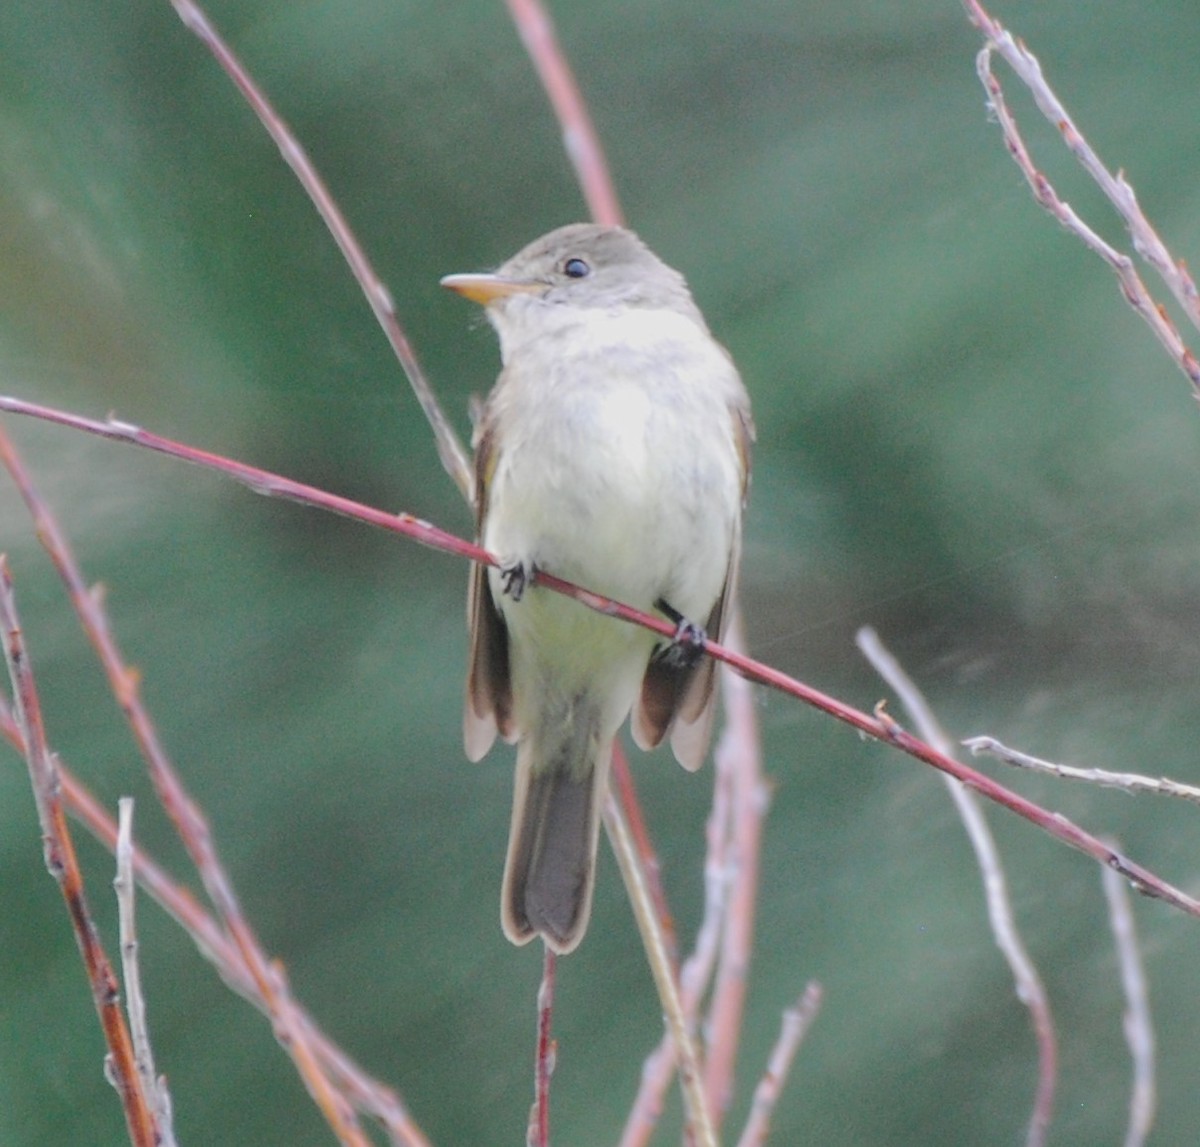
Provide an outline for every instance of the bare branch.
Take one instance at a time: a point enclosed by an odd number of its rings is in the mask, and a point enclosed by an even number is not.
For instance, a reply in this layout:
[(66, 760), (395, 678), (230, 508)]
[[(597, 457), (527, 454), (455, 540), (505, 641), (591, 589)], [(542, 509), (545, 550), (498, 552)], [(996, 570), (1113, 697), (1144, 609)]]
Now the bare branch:
[[(975, 795), (951, 777), (943, 777), (975, 853), (982, 877), (990, 924), (996, 944), (1010, 966), (1018, 997), (1029, 1009), (1039, 1049), (1038, 1086), (1027, 1135), (1027, 1147), (1041, 1147), (1045, 1140), (1052, 1114), (1057, 1077), (1057, 1041), (1049, 999), (1040, 976), (1022, 940), (1014, 916), (1003, 866), (993, 837)], [(888, 651), (873, 629), (863, 628), (857, 632), (856, 643), (875, 669), (896, 692), (925, 740), (940, 752), (950, 755), (953, 747), (925, 699), (894, 656)]]
[(137, 1070), (145, 1093), (149, 1098), (161, 1139), (162, 1147), (176, 1147), (171, 1099), (165, 1078), (157, 1075), (147, 1021), (145, 999), (142, 989), (136, 925), (136, 886), (133, 874), (133, 798), (124, 797), (119, 800), (119, 832), (116, 850), (117, 875), (113, 883), (118, 901), (121, 957), (129, 1020)]
[(527, 1137), (528, 1147), (550, 1147), (549, 1114), (551, 1081), (555, 1065), (557, 1048), (552, 1036), (552, 1021), (555, 993), (557, 957), (549, 946), (545, 946), (543, 956), (543, 974), (537, 997), (538, 1018), (535, 1065), (535, 1100), (531, 1110), (529, 1131)]
[(770, 1128), (770, 1121), (792, 1063), (802, 1041), (820, 1009), (822, 998), (822, 989), (816, 981), (811, 981), (798, 1001), (784, 1012), (778, 1038), (769, 1058), (766, 1071), (756, 1088), (751, 1111), (737, 1147), (761, 1147), (766, 1142)]
[[(831, 716), (867, 736), (890, 745), (954, 777), (996, 803), (1025, 818), (1064, 843), (1123, 873), (1142, 894), (1158, 899), (1200, 918), (1200, 902), (1099, 840), (1059, 814), (1052, 813), (909, 734), (894, 721), (870, 715), (747, 656), (708, 640), (702, 650), (751, 680), (787, 694)], [(492, 565), (498, 560), (480, 548), (409, 515), (386, 513), (252, 467), (197, 450), (124, 424), (102, 423), (21, 400), (0, 396), (0, 410), (38, 417), (106, 437), (141, 445), (224, 473), (255, 490), (329, 510), (391, 532), (408, 536), (430, 547)], [(676, 629), (668, 623), (539, 570), (535, 583), (572, 598), (599, 613), (636, 624), (666, 638), (673, 638)]]
[[(620, 867), (664, 1013), (665, 1023), (677, 1052), (686, 1121), (696, 1147), (718, 1147), (717, 1137), (703, 1085), (702, 1071), (695, 1041), (684, 1014), (676, 971), (663, 929), (641, 868), (637, 861), (638, 855), (623, 808), (611, 792), (605, 803), (604, 822)], [(621, 752), (617, 745), (613, 752)]]
[(245, 98), (291, 168), (335, 240), (385, 334), (433, 431), (440, 462), (469, 504), (473, 498), (472, 469), (466, 453), (426, 379), (415, 352), (399, 322), (392, 296), (374, 269), (334, 199), (299, 142), (194, 0), (171, 0), (184, 25), (202, 41)]
[[(191, 936), (201, 954), (213, 964), (226, 984), (265, 1015), (268, 1009), (238, 949), (209, 913), (201, 906), (191, 892), (170, 877), (157, 863), (134, 844), (131, 857), (138, 882), (151, 898)], [(388, 1132), (390, 1142), (401, 1147), (429, 1147), (428, 1141), (413, 1122), (399, 1097), (386, 1085), (368, 1076), (348, 1055), (318, 1030), (310, 1017), (301, 1012), (297, 1019), (307, 1027), (312, 1042), (326, 1068), (358, 1108), (376, 1118)], [(110, 851), (115, 851), (119, 828), (87, 788), (64, 766), (59, 767), (68, 810)]]
[(966, 739), (961, 743), (975, 755), (989, 755), (1009, 765), (1055, 776), (1061, 779), (1083, 781), (1103, 786), (1117, 788), (1133, 793), (1149, 792), (1183, 799), (1200, 804), (1200, 789), (1164, 777), (1155, 779), (1138, 774), (1113, 772), (1099, 769), (1068, 766), (1031, 756), (1006, 746), (996, 739), (985, 735)]
[[(730, 860), (732, 827), (732, 764), (735, 757), (718, 746), (715, 757), (713, 804), (706, 824), (705, 889), (705, 908), (693, 951), (683, 965), (679, 976), (682, 1007), (688, 1026), (694, 1025), (699, 1006), (715, 969), (725, 917), (725, 910), (732, 873)], [(619, 1141), (619, 1147), (646, 1147), (662, 1113), (664, 1100), (675, 1068), (675, 1047), (668, 1030), (643, 1065), (640, 1085)]]
[(13, 693), (12, 722), (23, 744), (40, 825), (47, 868), (59, 887), (67, 908), (109, 1052), (105, 1062), (106, 1073), (117, 1091), (123, 1107), (130, 1140), (134, 1147), (156, 1147), (158, 1136), (152, 1112), (137, 1069), (133, 1045), (120, 1005), (119, 986), (88, 906), (81, 872), (63, 808), (58, 767), (45, 738), (40, 701), (17, 611), (11, 575), (6, 558), (0, 554), (0, 632)]
[(1133, 1075), (1129, 1122), (1123, 1147), (1142, 1147), (1153, 1126), (1156, 1110), (1156, 1077), (1154, 1029), (1150, 1015), (1148, 988), (1128, 896), (1122, 880), (1115, 872), (1105, 868), (1102, 878), (1126, 1002), (1123, 1027), (1133, 1066)]
[[(720, 959), (706, 1026), (705, 1086), (718, 1128), (733, 1096), (737, 1052), (740, 1044), (758, 895), (763, 822), (769, 805), (769, 791), (762, 772), (762, 753), (752, 689), (745, 679), (727, 670), (721, 677), (727, 724), (717, 751), (718, 767), (730, 773), (732, 809), (726, 862), (730, 878)], [(728, 635), (728, 648), (742, 652), (746, 647), (740, 607), (735, 609)]]
[[(190, 891), (178, 883), (134, 843), (132, 847), (132, 863), (138, 884), (190, 936), (203, 957), (213, 964), (226, 985), (264, 1014), (267, 1009), (236, 947)], [(415, 1125), (399, 1097), (388, 1086), (368, 1076), (348, 1055), (317, 1029), (311, 1018), (300, 1012), (300, 1019), (309, 1029), (312, 1042), (328, 1070), (358, 1108), (380, 1121), (394, 1147), (429, 1147), (429, 1143)], [(61, 761), (58, 766), (66, 810), (87, 829), (96, 840), (115, 854), (119, 835), (118, 826), (106, 810)], [(25, 754), (25, 742), (7, 706), (0, 699), (0, 732), (20, 754)]]
[(560, 125), (564, 149), (572, 165), (594, 222), (621, 225), (623, 217), (602, 147), (570, 66), (559, 44), (550, 15), (540, 0), (506, 0), (511, 17), (546, 92)]
[(1032, 94), (1039, 109), (1060, 134), (1065, 144), (1120, 214), (1132, 238), (1134, 250), (1159, 273), (1194, 325), (1200, 326), (1200, 302), (1195, 284), (1182, 261), (1174, 259), (1139, 207), (1134, 191), (1120, 172), (1113, 176), (1099, 159), (1045, 79), (1038, 60), (998, 22), (989, 15), (978, 0), (963, 0), (968, 16), (988, 41), (977, 56), (977, 70), (991, 109), (1001, 127), (1007, 149), (1025, 177), (1037, 202), (1109, 265), (1118, 278), (1124, 298), (1151, 330), (1200, 394), (1200, 366), (1162, 306), (1155, 301), (1134, 268), (1132, 259), (1106, 242), (1061, 199), (1044, 174), (1037, 169), (1004, 98), (1003, 89), (991, 70), (992, 51), (999, 52)]

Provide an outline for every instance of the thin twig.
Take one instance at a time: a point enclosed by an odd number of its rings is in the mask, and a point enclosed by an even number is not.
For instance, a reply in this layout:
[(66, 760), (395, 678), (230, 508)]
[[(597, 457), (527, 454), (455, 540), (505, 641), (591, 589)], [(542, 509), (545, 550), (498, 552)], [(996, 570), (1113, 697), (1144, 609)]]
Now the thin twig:
[(118, 838), (115, 857), (117, 870), (114, 886), (118, 903), (121, 959), (127, 1009), (137, 1068), (144, 1092), (149, 1098), (163, 1147), (175, 1147), (171, 1098), (165, 1078), (157, 1075), (147, 1020), (145, 999), (142, 987), (136, 924), (136, 886), (134, 875), (132, 823), (134, 802), (132, 797), (123, 797), (118, 800), (119, 816)]
[(35, 522), (39, 538), (54, 563), (81, 624), (91, 642), (148, 768), (157, 796), (174, 825), (218, 913), (240, 951), (270, 1014), (277, 1040), (290, 1055), (312, 1097), (341, 1142), (350, 1147), (369, 1147), (350, 1105), (330, 1078), (311, 1044), (310, 1032), (289, 1000), (281, 969), (268, 960), (242, 913), (232, 884), (219, 861), (208, 823), (184, 787), (159, 738), (156, 727), (141, 699), (139, 676), (126, 665), (102, 607), (100, 594), (90, 591), (63, 532), (38, 493), (6, 433), (0, 427), (0, 459), (10, 473)]
[(664, 1007), (664, 1018), (677, 1052), (686, 1123), (696, 1147), (717, 1147), (718, 1142), (703, 1084), (699, 1056), (694, 1039), (684, 1016), (676, 972), (641, 867), (636, 863), (637, 854), (622, 807), (610, 793), (605, 804), (604, 822), (617, 858), (643, 942), (657, 990)]
[(737, 1147), (762, 1147), (768, 1137), (771, 1119), (794, 1058), (805, 1035), (819, 1011), (822, 999), (822, 989), (816, 981), (811, 981), (798, 1001), (784, 1012), (777, 1041), (770, 1055), (766, 1071), (756, 1088), (751, 1111)]
[[(195, 897), (134, 843), (131, 857), (139, 886), (192, 938), (201, 955), (214, 966), (226, 984), (236, 993), (266, 1015), (267, 1008), (237, 948)], [(430, 1147), (428, 1141), (413, 1122), (399, 1097), (390, 1087), (370, 1077), (316, 1027), (311, 1018), (300, 1012), (300, 1021), (308, 1025), (311, 1041), (328, 1070), (358, 1108), (379, 1121), (396, 1147)], [(66, 809), (105, 847), (115, 854), (119, 835), (118, 826), (107, 811), (61, 761), (58, 766)], [(25, 741), (7, 706), (0, 700), (0, 732), (19, 753), (25, 755)]]
[(171, 0), (184, 25), (198, 37), (234, 83), (274, 141), (335, 240), (387, 338), (431, 427), (441, 464), (469, 504), (473, 498), (472, 469), (466, 453), (426, 379), (415, 352), (399, 322), (393, 298), (371, 264), (334, 199), (299, 142), (194, 0)]
[(570, 66), (559, 44), (550, 15), (540, 0), (506, 0), (511, 17), (543, 85), (560, 125), (564, 149), (572, 165), (594, 221), (619, 226), (624, 220), (602, 147)]
[[(132, 859), (139, 884), (156, 903), (190, 935), (202, 955), (211, 962), (228, 986), (266, 1015), (269, 1010), (237, 947), (192, 893), (172, 878), (135, 844)], [(359, 1109), (375, 1117), (386, 1130), (392, 1143), (406, 1147), (431, 1147), (393, 1090), (368, 1075), (316, 1027), (311, 1018), (301, 1012), (297, 1020), (306, 1026), (312, 1043), (326, 1068)], [(59, 769), (68, 810), (111, 852), (117, 847), (118, 827), (89, 790), (63, 766)]]
[(635, 860), (640, 868), (655, 910), (667, 949), (673, 961), (677, 960), (677, 938), (674, 919), (667, 901), (662, 879), (662, 868), (651, 838), (628, 759), (622, 750), (612, 754), (610, 786), (625, 813), (636, 855)]
[(393, 532), (403, 534), (441, 551), (485, 562), (489, 560), (484, 551), (411, 515), (381, 511), (303, 483), (158, 435), (132, 424), (112, 418), (99, 421), (12, 397), (0, 396), (0, 411), (28, 416), (79, 430), (111, 440), (133, 445), (223, 474), (258, 494), (318, 508)]
[[(919, 740), (893, 722), (872, 716), (756, 660), (708, 640), (702, 651), (753, 681), (792, 696), (868, 736), (897, 749), (956, 778), (990, 800), (1021, 816), (1062, 842), (1125, 875), (1141, 894), (1161, 900), (1200, 919), (1200, 902), (1086, 832), (1061, 814), (1054, 814)], [(386, 513), (246, 465), (182, 445), (122, 423), (99, 422), (21, 400), (0, 396), (0, 410), (33, 416), (113, 439), (140, 445), (222, 472), (256, 491), (322, 508), (419, 541), (422, 545), (491, 565), (498, 561), (486, 551), (410, 515)], [(534, 583), (568, 596), (595, 611), (640, 626), (670, 640), (676, 629), (667, 621), (646, 614), (539, 570)]]
[(543, 974), (537, 997), (538, 1013), (535, 1072), (535, 1100), (531, 1114), (529, 1133), (527, 1137), (529, 1147), (550, 1147), (549, 1115), (550, 1107), (550, 1088), (557, 1052), (556, 1044), (552, 1036), (552, 1022), (555, 992), (556, 970), (556, 955), (549, 946), (544, 946)]
[(1128, 896), (1122, 879), (1111, 870), (1103, 869), (1102, 878), (1126, 1004), (1123, 1027), (1133, 1066), (1129, 1121), (1123, 1147), (1142, 1147), (1152, 1130), (1156, 1112), (1156, 1074), (1154, 1029), (1150, 1014), (1148, 987)]
[[(1026, 1139), (1027, 1147), (1040, 1147), (1044, 1144), (1053, 1111), (1058, 1059), (1057, 1040), (1049, 999), (1039, 973), (1020, 936), (1008, 892), (1007, 881), (997, 847), (975, 795), (950, 776), (944, 778), (975, 853), (982, 877), (990, 924), (996, 944), (1007, 961), (1015, 981), (1016, 995), (1028, 1007), (1039, 1049), (1038, 1085)], [(858, 646), (882, 678), (896, 691), (924, 739), (939, 751), (949, 756), (953, 747), (922, 693), (872, 629), (863, 627), (855, 636)]]
[(1099, 769), (1069, 766), (1031, 756), (1006, 746), (995, 738), (985, 735), (966, 739), (961, 743), (975, 755), (989, 755), (1009, 765), (1055, 776), (1061, 779), (1082, 781), (1135, 793), (1149, 792), (1200, 803), (1200, 789), (1163, 777), (1158, 779), (1137, 774), (1113, 772)]
[[(729, 857), (731, 849), (732, 798), (734, 754), (723, 752), (719, 745), (715, 755), (713, 802), (706, 825), (705, 886), (705, 904), (703, 917), (692, 953), (684, 963), (679, 976), (681, 1000), (686, 1022), (693, 1026), (702, 999), (712, 978), (718, 956), (731, 875)], [(640, 1087), (629, 1112), (618, 1147), (646, 1147), (661, 1116), (665, 1098), (675, 1067), (675, 1045), (667, 1030), (657, 1047), (647, 1058), (642, 1069)]]
[(1121, 215), (1132, 237), (1134, 250), (1159, 273), (1194, 325), (1200, 325), (1200, 301), (1195, 284), (1182, 261), (1174, 259), (1140, 209), (1134, 191), (1121, 173), (1113, 175), (1100, 160), (1045, 79), (1038, 60), (998, 22), (989, 15), (978, 0), (962, 0), (969, 18), (988, 40), (977, 56), (977, 70), (991, 109), (1001, 127), (1007, 149), (1025, 177), (1037, 202), (1109, 265), (1118, 278), (1123, 296), (1136, 313), (1144, 320), (1199, 394), (1200, 366), (1162, 306), (1155, 301), (1134, 268), (1132, 259), (1106, 242), (1061, 199), (1044, 174), (1035, 165), (1004, 98), (1003, 89), (991, 69), (991, 53), (998, 51), (1032, 94), (1040, 111), (1062, 136), (1065, 144)]
[(969, 18), (990, 41), (1030, 91), (1039, 109), (1050, 124), (1060, 132), (1066, 145), (1121, 216), (1132, 238), (1135, 249), (1158, 273), (1194, 324), (1200, 327), (1200, 300), (1195, 283), (1183, 263), (1174, 259), (1138, 205), (1133, 190), (1121, 172), (1110, 172), (1083, 135), (1045, 78), (1038, 61), (1021, 40), (1015, 38), (975, 0), (964, 0)]
[[(732, 814), (728, 861), (730, 881), (719, 962), (706, 1029), (705, 1088), (718, 1130), (733, 1096), (736, 1064), (744, 1013), (758, 894), (763, 822), (769, 805), (769, 791), (762, 772), (762, 753), (752, 688), (747, 680), (727, 670), (720, 674), (727, 724), (717, 753), (732, 776)], [(746, 646), (741, 611), (736, 605), (726, 641), (730, 649), (742, 652)]]
[[(270, 1013), (237, 948), (187, 888), (177, 882), (135, 845), (132, 858), (138, 883), (157, 904), (191, 936), (201, 955), (212, 963), (226, 984), (265, 1015)], [(327, 1069), (357, 1108), (377, 1119), (389, 1135), (389, 1142), (402, 1147), (429, 1147), (428, 1141), (413, 1121), (401, 1099), (389, 1086), (369, 1076), (349, 1056), (318, 1029), (310, 1017), (297, 1008), (297, 1021), (305, 1024), (311, 1042)], [(96, 798), (65, 766), (58, 765), (67, 811), (112, 853), (116, 850), (119, 828)], [(0, 704), (0, 732), (23, 754), (24, 741), (4, 708)]]
[(138, 1072), (132, 1040), (120, 1004), (119, 986), (88, 906), (74, 844), (63, 809), (57, 765), (46, 741), (39, 697), (18, 616), (11, 574), (6, 558), (0, 554), (0, 632), (13, 693), (12, 718), (23, 742), (42, 834), (47, 869), (57, 883), (66, 904), (108, 1050), (104, 1068), (120, 1098), (131, 1143), (136, 1147), (156, 1147), (158, 1136), (152, 1111)]

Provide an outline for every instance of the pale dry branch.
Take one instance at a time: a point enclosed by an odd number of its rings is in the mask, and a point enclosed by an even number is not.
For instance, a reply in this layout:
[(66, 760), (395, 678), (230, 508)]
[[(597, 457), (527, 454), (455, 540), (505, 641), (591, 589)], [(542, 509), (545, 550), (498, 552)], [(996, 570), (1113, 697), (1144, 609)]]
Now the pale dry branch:
[[(249, 972), (233, 942), (187, 888), (176, 881), (133, 842), (131, 859), (138, 884), (192, 939), (201, 955), (211, 963), (229, 988), (265, 1015), (266, 1007)], [(385, 1130), (393, 1147), (431, 1147), (394, 1091), (371, 1077), (316, 1027), (311, 1018), (301, 1013), (299, 1018), (308, 1028), (312, 1042), (328, 1071), (358, 1109), (376, 1119)], [(116, 821), (61, 760), (58, 767), (66, 809), (105, 847), (115, 854), (119, 833)], [(24, 755), (24, 740), (7, 705), (0, 698), (0, 736), (4, 736), (19, 754)]]
[(131, 797), (121, 797), (118, 803), (119, 818), (116, 854), (117, 873), (114, 883), (118, 906), (122, 976), (125, 987), (126, 1006), (138, 1073), (145, 1093), (148, 1097), (161, 1138), (161, 1147), (175, 1147), (172, 1104), (165, 1077), (157, 1075), (147, 1021), (145, 997), (142, 988), (136, 921), (136, 882), (134, 876), (134, 854), (132, 830), (134, 802)]
[[(1029, 1010), (1039, 1051), (1038, 1085), (1026, 1138), (1027, 1147), (1040, 1147), (1044, 1144), (1052, 1114), (1057, 1078), (1058, 1051), (1053, 1017), (1045, 986), (1022, 939), (1014, 916), (1003, 865), (994, 839), (976, 797), (953, 777), (943, 777), (973, 848), (982, 878), (989, 919), (996, 945), (1009, 965), (1018, 997)], [(926, 742), (949, 756), (954, 748), (923, 695), (873, 629), (864, 626), (856, 635), (856, 642), (873, 667), (896, 692)]]
[(610, 788), (623, 809), (629, 825), (630, 837), (635, 849), (633, 860), (640, 868), (662, 932), (667, 949), (673, 961), (677, 959), (677, 940), (673, 916), (670, 910), (662, 880), (661, 864), (651, 838), (627, 755), (622, 751), (615, 751), (611, 763)]
[[(731, 823), (726, 855), (729, 883), (720, 955), (706, 1026), (705, 1087), (718, 1129), (733, 1096), (737, 1052), (740, 1044), (758, 898), (763, 824), (769, 805), (769, 790), (762, 772), (762, 752), (752, 687), (746, 679), (726, 669), (720, 676), (727, 723), (716, 753), (731, 777)], [(736, 604), (726, 640), (730, 650), (745, 651), (745, 638), (740, 608)]]
[(1133, 1065), (1129, 1121), (1123, 1147), (1143, 1147), (1153, 1127), (1157, 1101), (1154, 1027), (1151, 1019), (1148, 988), (1130, 902), (1123, 880), (1114, 871), (1103, 869), (1102, 880), (1126, 1004), (1123, 1020), (1123, 1029)]
[(676, 1051), (687, 1126), (697, 1147), (718, 1147), (718, 1140), (704, 1087), (700, 1057), (683, 1009), (676, 970), (655, 902), (648, 887), (628, 821), (621, 804), (611, 792), (605, 802), (604, 823), (617, 859), (643, 943), (659, 997), (664, 1006), (664, 1020)]
[(547, 944), (543, 952), (543, 974), (537, 997), (538, 1021), (537, 1025), (535, 1075), (535, 1100), (531, 1110), (530, 1123), (527, 1141), (530, 1147), (550, 1147), (549, 1115), (550, 1101), (550, 1086), (555, 1064), (557, 1049), (552, 1036), (552, 1021), (555, 993), (557, 956)]
[[(713, 802), (706, 824), (705, 885), (704, 913), (691, 955), (684, 962), (679, 976), (681, 1001), (688, 1026), (694, 1025), (701, 1001), (711, 981), (719, 951), (731, 876), (729, 855), (732, 817), (732, 754), (724, 753), (719, 745), (715, 755)], [(640, 1084), (619, 1141), (619, 1147), (646, 1147), (662, 1114), (665, 1096), (675, 1069), (675, 1048), (669, 1032), (665, 1032), (658, 1046), (647, 1058), (643, 1065)]]
[[(769, 804), (767, 787), (761, 773), (761, 748), (749, 682), (733, 673), (722, 674), (726, 724), (715, 753), (713, 804), (706, 828), (705, 911), (693, 951), (679, 976), (682, 1010), (689, 1029), (694, 1025), (699, 1004), (715, 972), (718, 977), (706, 1027), (705, 1090), (717, 1125), (732, 1089), (732, 1077), (741, 1030), (750, 946), (753, 933), (762, 820)], [(669, 1030), (643, 1066), (641, 1083), (620, 1140), (620, 1147), (641, 1147), (648, 1142), (661, 1115), (665, 1093), (675, 1061), (675, 1046)], [(730, 648), (739, 648), (744, 641), (739, 613), (735, 613), (729, 636)]]
[(803, 1039), (820, 1009), (822, 998), (822, 989), (816, 981), (811, 981), (798, 1001), (784, 1012), (778, 1037), (769, 1057), (766, 1071), (756, 1087), (750, 1114), (742, 1134), (738, 1140), (737, 1147), (760, 1147), (767, 1142), (772, 1116), (793, 1061)]
[(28, 765), (42, 837), (46, 865), (64, 899), (108, 1049), (104, 1071), (120, 1097), (132, 1147), (157, 1147), (158, 1133), (150, 1103), (138, 1072), (133, 1044), (120, 1004), (119, 986), (87, 903), (82, 875), (64, 811), (58, 765), (47, 743), (38, 692), (19, 618), (10, 570), (5, 556), (0, 554), (0, 635), (13, 692), (12, 723)]
[(1200, 327), (1200, 302), (1195, 284), (1182, 260), (1175, 260), (1142, 212), (1134, 192), (1122, 173), (1112, 174), (1101, 161), (1046, 80), (1039, 63), (1026, 46), (989, 15), (978, 0), (963, 0), (969, 18), (987, 39), (977, 58), (977, 70), (991, 109), (1003, 132), (1006, 147), (1027, 181), (1037, 202), (1110, 266), (1118, 278), (1124, 298), (1149, 327), (1196, 390), (1200, 394), (1200, 366), (1162, 305), (1156, 302), (1134, 268), (1133, 260), (1104, 240), (1058, 194), (1046, 176), (1037, 168), (1004, 98), (1003, 89), (991, 68), (992, 53), (998, 51), (1031, 93), (1040, 111), (1059, 133), (1067, 147), (1120, 214), (1130, 234), (1134, 250), (1160, 275), (1193, 324)]
[(966, 739), (961, 743), (975, 755), (986, 755), (1012, 766), (1055, 776), (1061, 779), (1087, 782), (1106, 787), (1117, 788), (1131, 793), (1146, 792), (1179, 798), (1195, 803), (1200, 803), (1200, 789), (1165, 777), (1153, 778), (1138, 774), (1107, 771), (1100, 769), (1069, 766), (1035, 757), (1011, 748), (990, 736), (983, 735)]

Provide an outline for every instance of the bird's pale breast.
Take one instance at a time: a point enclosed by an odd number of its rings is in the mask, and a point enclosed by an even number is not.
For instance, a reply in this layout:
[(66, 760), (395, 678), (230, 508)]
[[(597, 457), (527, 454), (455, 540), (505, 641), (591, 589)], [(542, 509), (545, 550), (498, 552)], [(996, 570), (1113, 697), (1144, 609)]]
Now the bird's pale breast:
[[(727, 572), (741, 502), (741, 476), (729, 403), (737, 382), (727, 358), (709, 337), (697, 341), (695, 324), (672, 312), (633, 312), (588, 327), (587, 336), (572, 340), (569, 329), (560, 332), (554, 356), (513, 354), (506, 366), (498, 412), (502, 447), (491, 482), (484, 544), (506, 560), (528, 560), (558, 575), (646, 610), (661, 597), (686, 616), (703, 620), (718, 597)], [(533, 386), (514, 385), (513, 374), (549, 360), (553, 365)]]

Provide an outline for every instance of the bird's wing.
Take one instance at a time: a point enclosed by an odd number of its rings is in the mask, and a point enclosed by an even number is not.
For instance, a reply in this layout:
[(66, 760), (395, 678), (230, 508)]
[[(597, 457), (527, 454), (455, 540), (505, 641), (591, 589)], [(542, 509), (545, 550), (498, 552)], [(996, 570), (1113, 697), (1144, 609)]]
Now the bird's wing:
[[(714, 710), (715, 661), (705, 656), (695, 665), (680, 665), (667, 658), (652, 658), (644, 675), (641, 693), (633, 712), (632, 731), (636, 743), (645, 750), (657, 747), (669, 732), (672, 749), (678, 761), (689, 770), (698, 769), (703, 762), (710, 739)], [(706, 635), (721, 642), (736, 597), (741, 545), (740, 515), (734, 530), (729, 564), (723, 589), (706, 622)], [(740, 403), (730, 408), (735, 443), (742, 469), (742, 503), (748, 492), (754, 429), (748, 406)]]
[[(515, 737), (512, 715), (512, 698), (507, 628), (491, 596), (486, 567), (478, 563), (472, 566), (468, 596), (469, 653), (466, 703), (464, 709), (464, 745), (469, 760), (479, 760), (489, 750), (498, 732), (505, 740), (512, 741)], [(487, 492), (495, 467), (494, 435), (484, 421), (477, 438), (475, 457), (477, 536), (482, 536), (482, 526), (487, 510)]]

